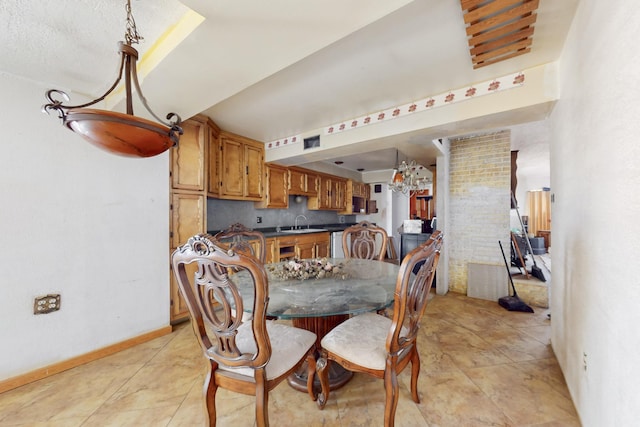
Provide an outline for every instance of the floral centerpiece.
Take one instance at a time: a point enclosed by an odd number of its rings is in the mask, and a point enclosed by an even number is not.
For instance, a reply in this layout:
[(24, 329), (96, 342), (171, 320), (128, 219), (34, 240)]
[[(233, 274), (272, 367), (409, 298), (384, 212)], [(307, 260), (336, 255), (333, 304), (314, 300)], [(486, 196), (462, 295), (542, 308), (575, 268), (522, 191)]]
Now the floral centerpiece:
[(283, 280), (290, 280), (294, 279), (303, 280), (314, 278), (319, 279), (327, 277), (342, 276), (341, 278), (346, 278), (347, 274), (343, 270), (343, 263), (334, 264), (330, 263), (327, 258), (322, 258), (307, 260), (300, 260), (295, 258), (279, 264), (268, 266), (268, 271), (276, 278)]

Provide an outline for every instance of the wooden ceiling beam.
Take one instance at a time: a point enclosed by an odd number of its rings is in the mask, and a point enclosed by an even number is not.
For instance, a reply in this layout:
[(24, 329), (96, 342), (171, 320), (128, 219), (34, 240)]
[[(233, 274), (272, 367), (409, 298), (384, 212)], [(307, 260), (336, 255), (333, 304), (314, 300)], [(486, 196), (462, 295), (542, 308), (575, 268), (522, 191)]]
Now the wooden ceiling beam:
[(478, 63), (474, 63), (473, 68), (476, 69), (486, 66), (505, 60), (531, 52), (531, 48), (527, 48), (520, 51), (515, 52), (509, 55), (506, 55), (502, 57), (494, 59), (494, 60), (485, 61)]
[(495, 27), (508, 22), (535, 11), (539, 5), (539, 0), (533, 0), (525, 3), (520, 6), (515, 7), (504, 12), (487, 18), (471, 24), (466, 30), (467, 36), (472, 36), (482, 32), (490, 30)]
[(476, 35), (469, 39), (469, 46), (473, 47), (500, 37), (505, 35), (525, 28), (532, 25), (536, 22), (537, 14), (531, 14), (513, 23), (501, 26), (495, 29)]
[(485, 3), (486, 3), (493, 0), (461, 0), (461, 7), (463, 11), (468, 10), (472, 10)]
[(483, 54), (472, 56), (472, 61), (476, 63), (482, 62), (493, 58), (507, 54), (513, 51), (517, 51), (529, 47), (532, 43), (532, 39), (527, 39), (503, 47)]
[(521, 5), (524, 3), (523, 0), (494, 0), (475, 9), (468, 11), (464, 16), (464, 21), (468, 24), (476, 21), (481, 20), (487, 17), (501, 13), (506, 9), (515, 7), (517, 5)]
[(508, 35), (494, 41), (477, 45), (470, 50), (470, 54), (473, 56), (477, 55), (497, 49), (503, 46), (509, 45), (524, 39), (528, 38), (533, 35), (534, 31), (534, 27), (530, 27)]

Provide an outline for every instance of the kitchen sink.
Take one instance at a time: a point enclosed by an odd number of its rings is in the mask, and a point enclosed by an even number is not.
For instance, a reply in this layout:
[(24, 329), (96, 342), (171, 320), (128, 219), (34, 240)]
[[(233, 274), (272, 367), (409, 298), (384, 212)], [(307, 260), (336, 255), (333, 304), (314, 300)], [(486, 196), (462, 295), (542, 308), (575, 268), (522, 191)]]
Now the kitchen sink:
[(300, 228), (298, 229), (281, 230), (282, 233), (295, 234), (302, 234), (315, 233), (328, 231), (327, 229), (321, 228)]

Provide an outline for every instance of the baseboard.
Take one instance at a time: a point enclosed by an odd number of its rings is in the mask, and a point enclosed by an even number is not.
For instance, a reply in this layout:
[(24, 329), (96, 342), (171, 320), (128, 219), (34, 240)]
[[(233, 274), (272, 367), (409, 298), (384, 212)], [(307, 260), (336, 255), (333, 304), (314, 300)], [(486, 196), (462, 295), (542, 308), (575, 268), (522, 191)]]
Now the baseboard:
[(165, 335), (167, 335), (172, 332), (172, 327), (169, 325), (164, 327), (124, 341), (60, 362), (14, 377), (0, 381), (0, 393), (10, 390), (64, 371), (99, 359), (124, 350)]

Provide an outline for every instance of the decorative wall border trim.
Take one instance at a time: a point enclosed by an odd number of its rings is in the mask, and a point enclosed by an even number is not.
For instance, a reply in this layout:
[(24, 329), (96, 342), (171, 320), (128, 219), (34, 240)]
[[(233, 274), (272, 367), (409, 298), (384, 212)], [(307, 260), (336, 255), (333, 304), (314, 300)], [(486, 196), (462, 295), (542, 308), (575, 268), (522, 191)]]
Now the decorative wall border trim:
[[(384, 110), (332, 124), (323, 128), (323, 134), (329, 135), (388, 121), (393, 119), (452, 104), (514, 88), (523, 86), (525, 82), (525, 72), (518, 72), (470, 86), (445, 92), (399, 106), (395, 106)], [(300, 135), (296, 135), (267, 143), (265, 149), (270, 150), (297, 143), (302, 139)]]

